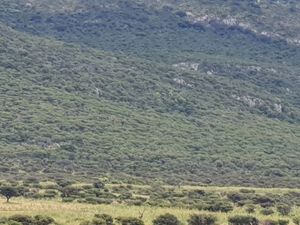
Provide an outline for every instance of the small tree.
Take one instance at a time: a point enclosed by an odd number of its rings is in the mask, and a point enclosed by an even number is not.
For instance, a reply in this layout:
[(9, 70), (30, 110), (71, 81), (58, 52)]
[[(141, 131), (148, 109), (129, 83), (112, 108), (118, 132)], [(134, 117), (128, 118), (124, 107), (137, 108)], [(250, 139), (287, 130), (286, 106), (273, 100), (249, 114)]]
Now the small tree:
[(191, 225), (214, 225), (216, 224), (217, 218), (215, 216), (209, 215), (199, 215), (193, 214), (195, 215), (191, 215), (188, 221), (188, 224)]
[(4, 196), (5, 197), (7, 202), (9, 202), (9, 201), (12, 197), (16, 197), (21, 195), (19, 191), (16, 187), (6, 186), (4, 187), (0, 187), (0, 194)]
[(162, 215), (158, 217), (154, 220), (153, 219), (153, 224), (156, 225), (180, 225), (180, 221), (177, 218), (177, 217), (171, 214), (167, 213), (167, 214)]

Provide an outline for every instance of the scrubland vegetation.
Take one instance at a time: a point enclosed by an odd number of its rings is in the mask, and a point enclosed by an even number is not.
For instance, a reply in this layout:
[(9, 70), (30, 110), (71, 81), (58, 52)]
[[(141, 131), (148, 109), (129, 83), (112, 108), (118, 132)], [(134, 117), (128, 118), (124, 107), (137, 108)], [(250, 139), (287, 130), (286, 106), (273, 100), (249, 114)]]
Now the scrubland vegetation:
[(243, 0), (175, 0), (0, 0), (0, 224), (7, 225), (249, 225), (300, 225), (300, 65), (300, 2), (295, 0)]
[[(34, 176), (40, 179), (51, 179), (68, 177), (78, 181), (91, 181), (100, 176), (122, 179), (124, 183), (145, 184), (157, 179), (173, 185), (183, 182), (194, 185), (247, 185), (265, 187), (299, 187), (299, 133), (299, 53), (299, 47), (281, 41), (257, 37), (249, 33), (217, 24), (199, 29), (178, 14), (178, 8), (159, 7), (155, 8), (132, 1), (115, 1), (112, 5), (105, 1), (85, 1), (84, 10), (76, 7), (79, 1), (73, 1), (74, 5), (64, 1), (48, 1), (4, 0), (0, 6), (0, 94), (0, 120), (1, 125), (0, 144), (0, 176), (4, 179), (25, 179)], [(76, 8), (72, 13), (60, 11), (61, 3)], [(196, 63), (198, 70), (180, 67), (181, 63)]]
[[(48, 217), (52, 218), (58, 224), (66, 225), (89, 224), (93, 225), (102, 224), (117, 224), (138, 225), (142, 224), (167, 225), (176, 225), (180, 224), (199, 225), (230, 224), (235, 225), (274, 224), (278, 225), (287, 224), (298, 224), (300, 209), (300, 189), (231, 188), (227, 187), (222, 188), (187, 186), (178, 187), (155, 184), (153, 186), (120, 184), (105, 184), (101, 182), (96, 182), (92, 184), (68, 183), (56, 183), (51, 182), (41, 183), (30, 181), (22, 184), (11, 184), (10, 187), (19, 190), (21, 196), (13, 198), (7, 204), (2, 197), (0, 205), (1, 221), (24, 220), (24, 216), (30, 216), (32, 221), (38, 218), (52, 222)], [(51, 223), (44, 223), (32, 222), (32, 224), (43, 225)], [(264, 213), (267, 209), (272, 212), (268, 216)], [(9, 184), (3, 182), (1, 186), (3, 188)]]

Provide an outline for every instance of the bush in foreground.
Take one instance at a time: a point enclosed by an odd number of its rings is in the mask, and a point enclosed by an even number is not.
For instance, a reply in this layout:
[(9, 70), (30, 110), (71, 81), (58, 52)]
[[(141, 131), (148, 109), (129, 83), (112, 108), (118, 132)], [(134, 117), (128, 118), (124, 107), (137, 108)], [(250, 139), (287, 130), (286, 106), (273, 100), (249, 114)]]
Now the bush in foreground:
[(122, 225), (144, 225), (144, 222), (140, 219), (133, 217), (120, 217), (116, 218), (117, 222)]
[(252, 205), (247, 205), (245, 209), (246, 212), (250, 214), (250, 213), (254, 213), (255, 211), (255, 206), (251, 204)]
[(106, 225), (113, 225), (114, 223), (113, 217), (107, 214), (97, 214), (96, 213), (95, 218), (101, 219), (105, 221)]
[(180, 225), (180, 222), (177, 217), (171, 214), (167, 213), (167, 214), (162, 215), (158, 217), (154, 220), (153, 219), (153, 224), (156, 225)]
[(279, 225), (288, 225), (289, 224), (289, 220), (279, 219), (278, 222)]
[(264, 208), (266, 209), (263, 209), (259, 212), (263, 215), (270, 215), (274, 214), (274, 211), (272, 209)]
[(300, 216), (298, 217), (294, 217), (293, 220), (294, 224), (299, 225), (300, 225)]
[(206, 215), (194, 214), (195, 215), (191, 215), (188, 221), (188, 224), (191, 225), (215, 225), (217, 220), (218, 219), (214, 216), (210, 215)]
[(269, 220), (265, 220), (261, 222), (261, 225), (279, 225), (278, 221), (267, 219)]
[(278, 205), (277, 207), (277, 211), (278, 211), (280, 215), (285, 216), (289, 215), (292, 209), (292, 207), (288, 205)]
[(46, 216), (38, 215), (34, 217), (23, 215), (14, 215), (10, 217), (9, 217), (6, 222), (11, 225), (13, 224), (26, 225), (48, 225), (55, 224), (55, 220), (52, 218), (48, 216)]
[(230, 225), (258, 225), (259, 223), (258, 219), (256, 217), (250, 216), (233, 216), (229, 218), (228, 221)]

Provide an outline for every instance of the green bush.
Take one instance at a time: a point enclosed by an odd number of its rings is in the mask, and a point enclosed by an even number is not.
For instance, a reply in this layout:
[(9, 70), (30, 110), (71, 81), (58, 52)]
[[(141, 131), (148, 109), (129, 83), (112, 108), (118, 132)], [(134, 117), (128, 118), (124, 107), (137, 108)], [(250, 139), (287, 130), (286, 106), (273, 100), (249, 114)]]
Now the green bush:
[(72, 197), (68, 197), (66, 198), (62, 198), (62, 202), (67, 202), (65, 203), (69, 202), (72, 202), (76, 199)]
[(300, 215), (299, 217), (295, 217), (294, 216), (293, 221), (296, 225), (300, 225)]
[(224, 201), (217, 201), (215, 202), (211, 204), (210, 204), (203, 209), (214, 212), (228, 212), (233, 210), (233, 205), (231, 203)]
[(289, 220), (279, 219), (278, 222), (279, 225), (288, 225), (289, 224)]
[(272, 220), (265, 220), (260, 223), (263, 225), (279, 225), (278, 221)]
[(49, 225), (55, 223), (55, 220), (52, 218), (48, 216), (47, 216), (38, 215), (34, 217), (34, 219), (35, 225)]
[(106, 225), (106, 224), (105, 220), (97, 218), (95, 218), (91, 221), (83, 221), (79, 224), (82, 225)]
[(34, 219), (32, 217), (24, 215), (14, 215), (10, 217), (9, 216), (8, 220), (13, 221), (15, 221), (21, 223), (23, 225), (33, 225), (34, 223)]
[(119, 224), (124, 225), (144, 225), (144, 222), (140, 219), (133, 217), (119, 217), (116, 219)]
[(264, 209), (263, 209), (259, 212), (263, 215), (270, 215), (274, 214), (274, 211), (272, 209), (266, 208)]
[(46, 225), (55, 224), (55, 220), (52, 218), (48, 216), (37, 215), (37, 216), (32, 217), (24, 215), (13, 215), (7, 219), (9, 225), (10, 224), (14, 224), (29, 225)]
[(278, 211), (280, 215), (286, 216), (289, 215), (292, 209), (291, 206), (287, 205), (278, 205), (277, 207), (277, 211)]
[(249, 213), (254, 213), (255, 211), (255, 205), (247, 205), (245, 209), (246, 212)]
[(258, 225), (259, 223), (258, 219), (256, 217), (250, 216), (233, 216), (229, 218), (228, 221), (230, 225)]
[(107, 214), (95, 214), (95, 218), (101, 219), (105, 221), (106, 225), (113, 225), (114, 223), (113, 224), (114, 220), (113, 222), (113, 217)]
[(91, 222), (90, 224), (93, 225), (106, 225), (106, 221), (104, 219), (98, 218), (94, 218)]
[(177, 217), (171, 214), (167, 213), (168, 214), (161, 215), (154, 220), (153, 219), (153, 224), (156, 225), (180, 225), (180, 222)]
[(210, 215), (206, 215), (194, 214), (193, 216), (192, 214), (188, 220), (188, 224), (191, 225), (215, 225), (217, 220), (218, 219), (214, 216)]
[(96, 204), (111, 204), (113, 201), (114, 200), (101, 198), (95, 197), (89, 197), (85, 199), (86, 204), (87, 203)]

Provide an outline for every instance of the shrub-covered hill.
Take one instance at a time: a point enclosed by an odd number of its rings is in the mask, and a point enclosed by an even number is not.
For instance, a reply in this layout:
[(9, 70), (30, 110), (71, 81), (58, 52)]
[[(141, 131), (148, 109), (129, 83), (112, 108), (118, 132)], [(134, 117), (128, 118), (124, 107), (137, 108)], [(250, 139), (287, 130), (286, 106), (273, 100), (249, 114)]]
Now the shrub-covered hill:
[[(299, 186), (299, 126), (297, 122), (288, 122), (290, 115), (284, 112), (280, 113), (271, 107), (278, 101), (270, 94), (245, 81), (240, 81), (205, 73), (201, 74), (177, 69), (167, 65), (94, 50), (51, 40), (32, 37), (1, 25), (0, 53), (1, 91), (1, 178), (7, 178), (33, 176), (55, 178), (63, 176), (73, 179), (93, 178), (108, 174), (123, 179), (130, 177), (136, 177), (141, 180), (160, 179), (173, 183), (180, 182), (198, 182), (218, 184), (242, 184), (278, 186)], [(267, 115), (258, 107), (251, 107), (235, 97), (242, 94), (247, 97), (254, 93), (256, 98), (263, 99), (271, 114)]]
[[(300, 47), (281, 38), (255, 33), (253, 29), (267, 34), (271, 32), (267, 28), (259, 29), (259, 24), (268, 27), (276, 27), (270, 23), (282, 21), (282, 19), (271, 17), (272, 13), (278, 15), (293, 7), (298, 10), (296, 2), (289, 1), (284, 4), (261, 1), (259, 5), (262, 9), (260, 14), (252, 12), (252, 8), (256, 1), (189, 1), (189, 5), (185, 0), (175, 1), (139, 1), (135, 0), (125, 1), (87, 0), (83, 1), (77, 0), (30, 1), (26, 0), (3, 0), (0, 9), (0, 21), (17, 30), (31, 34), (49, 38), (50, 37), (69, 43), (74, 43), (116, 53), (145, 58), (152, 61), (161, 62), (171, 65), (188, 65), (182, 68), (188, 69), (192, 67), (199, 76), (203, 73), (211, 73), (239, 81), (247, 81), (271, 93), (275, 97), (287, 101), (295, 106), (299, 106), (299, 73)], [(250, 23), (254, 16), (248, 15), (253, 13), (263, 20), (253, 24), (254, 28), (243, 28), (233, 22), (221, 20), (215, 16), (222, 17), (221, 10), (225, 15), (242, 17), (245, 23)], [(298, 20), (297, 14), (289, 13), (294, 22)], [(200, 15), (205, 16), (206, 20), (199, 19)], [(195, 15), (188, 14), (192, 8)], [(231, 12), (230, 8), (239, 10)], [(267, 22), (263, 22), (266, 18), (270, 18)], [(291, 34), (287, 30), (286, 35)], [(203, 9), (206, 14), (202, 15)], [(295, 27), (294, 32), (298, 32)]]
[[(219, 7), (210, 1), (189, 1), (162, 1), (52, 0), (2, 0), (0, 7), (0, 124), (1, 128), (0, 141), (0, 177), (6, 178), (35, 176), (45, 178), (91, 179), (105, 175), (125, 180), (135, 179), (146, 182), (157, 178), (173, 184), (179, 182), (224, 185), (283, 186), (299, 187), (300, 154), (299, 99), (300, 48), (296, 44), (281, 37), (277, 38), (242, 28), (237, 24), (229, 25), (216, 18), (211, 21), (197, 21), (204, 11), (222, 16), (218, 9), (228, 10), (235, 1), (228, 1)], [(270, 18), (269, 22), (253, 23), (259, 31), (267, 28), (272, 16), (266, 12), (276, 11), (277, 4), (262, 1), (262, 18)], [(235, 17), (242, 17), (250, 23), (249, 17), (242, 9), (247, 6), (247, 1), (240, 1)], [(297, 11), (297, 4), (290, 1), (284, 5), (292, 4)]]

